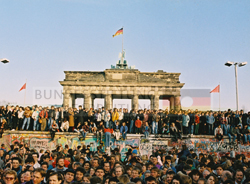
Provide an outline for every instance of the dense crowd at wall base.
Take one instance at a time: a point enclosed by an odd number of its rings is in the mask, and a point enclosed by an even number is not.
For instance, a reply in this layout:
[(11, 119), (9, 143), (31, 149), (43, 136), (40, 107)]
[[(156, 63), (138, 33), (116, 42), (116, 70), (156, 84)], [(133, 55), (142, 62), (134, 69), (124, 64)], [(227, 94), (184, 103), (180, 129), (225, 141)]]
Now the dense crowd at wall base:
[[(145, 155), (149, 156), (156, 150), (163, 149), (161, 150), (167, 151), (174, 147), (181, 149), (182, 145), (185, 144), (187, 145), (189, 149), (194, 149), (198, 153), (206, 153), (218, 155), (219, 157), (224, 154), (233, 150), (237, 153), (245, 154), (246, 156), (250, 158), (250, 145), (237, 144), (236, 142), (230, 144), (226, 135), (223, 140), (219, 142), (212, 136), (196, 136), (186, 137), (182, 140), (178, 140), (178, 142), (173, 142), (171, 137), (158, 138), (152, 135), (146, 140), (142, 135), (136, 134), (127, 134), (127, 140), (123, 141), (116, 141), (112, 136), (111, 148), (113, 149), (117, 147), (119, 148), (123, 158), (125, 158), (125, 154), (129, 148), (138, 149), (138, 151), (141, 156)], [(36, 151), (51, 149), (55, 149), (56, 145), (62, 145), (63, 147), (67, 144), (70, 148), (74, 149), (80, 145), (90, 145), (91, 151), (96, 151), (99, 145), (94, 134), (88, 134), (85, 140), (80, 141), (77, 133), (66, 133), (60, 132), (56, 133), (55, 138), (52, 142), (49, 132), (19, 131), (6, 131), (0, 141), (1, 145), (3, 142), (9, 150), (11, 144), (18, 142), (28, 143), (29, 147), (38, 150)]]

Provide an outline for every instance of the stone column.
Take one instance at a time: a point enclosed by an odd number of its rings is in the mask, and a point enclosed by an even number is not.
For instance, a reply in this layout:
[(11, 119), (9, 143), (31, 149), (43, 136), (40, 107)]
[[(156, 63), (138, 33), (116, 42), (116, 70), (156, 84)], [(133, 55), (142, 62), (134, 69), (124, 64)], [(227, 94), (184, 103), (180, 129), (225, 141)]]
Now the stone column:
[(171, 96), (170, 99), (170, 110), (174, 110), (175, 108), (175, 103), (174, 105), (175, 100), (174, 102), (174, 96)]
[(132, 109), (137, 110), (138, 110), (139, 104), (139, 100), (138, 95), (133, 95), (132, 100), (132, 106), (131, 104)]
[(150, 98), (150, 109), (153, 110), (154, 108), (154, 98), (153, 94)]
[(91, 95), (91, 106), (94, 110), (94, 102), (95, 98), (94, 95)]
[(158, 110), (159, 108), (159, 95), (155, 95), (154, 98), (154, 104), (153, 109)]
[(174, 98), (175, 110), (179, 111), (181, 109), (181, 105), (180, 96), (175, 96)]
[(84, 107), (86, 110), (90, 110), (88, 109), (92, 108), (92, 101), (91, 94), (89, 93), (85, 94), (84, 95)]
[(67, 93), (64, 93), (63, 98), (63, 104), (64, 108), (65, 106), (72, 107), (72, 98), (71, 94)]
[(105, 109), (109, 109), (108, 110), (113, 108), (113, 104), (112, 101), (113, 103), (112, 95), (110, 94), (106, 94), (108, 95), (105, 95), (104, 101), (104, 105)]
[(72, 106), (70, 107), (74, 108), (75, 106), (76, 95), (74, 94), (71, 95), (72, 102)]

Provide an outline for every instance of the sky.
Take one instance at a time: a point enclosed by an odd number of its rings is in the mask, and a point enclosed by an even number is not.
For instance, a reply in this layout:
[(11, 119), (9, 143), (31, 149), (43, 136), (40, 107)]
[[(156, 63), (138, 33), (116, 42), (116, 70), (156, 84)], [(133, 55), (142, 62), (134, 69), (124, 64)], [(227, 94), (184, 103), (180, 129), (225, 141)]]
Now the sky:
[[(119, 28), (124, 27), (124, 48), (126, 52), (126, 59), (130, 65), (135, 65), (136, 69), (143, 72), (155, 72), (159, 70), (181, 73), (180, 81), (185, 84), (183, 89), (214, 89), (219, 83), (221, 87), (221, 94), (215, 93), (211, 94), (211, 110), (218, 110), (220, 100), (220, 109), (236, 109), (235, 75), (233, 66), (227, 68), (224, 64), (228, 61), (239, 62), (249, 62), (246, 66), (238, 68), (239, 109), (250, 111), (250, 6), (250, 0), (139, 0), (13, 0), (0, 0), (0, 58), (6, 58), (10, 61), (9, 65), (0, 63), (0, 81), (1, 85), (0, 96), (0, 105), (8, 102), (14, 104), (34, 104), (34, 89), (44, 89), (63, 90), (59, 83), (65, 78), (64, 71), (103, 71), (114, 65), (118, 59), (118, 55), (122, 48), (122, 36), (112, 37)], [(27, 80), (27, 90), (18, 91)], [(50, 103), (62, 104), (62, 99), (57, 99), (56, 103), (53, 98)], [(150, 103), (140, 101), (141, 107)]]

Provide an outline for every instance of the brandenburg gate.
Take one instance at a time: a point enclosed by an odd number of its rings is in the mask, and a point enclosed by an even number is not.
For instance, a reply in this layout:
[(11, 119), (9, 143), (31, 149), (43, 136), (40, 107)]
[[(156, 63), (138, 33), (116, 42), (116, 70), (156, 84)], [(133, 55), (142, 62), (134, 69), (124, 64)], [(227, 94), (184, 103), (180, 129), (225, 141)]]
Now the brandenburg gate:
[(63, 105), (65, 106), (74, 107), (76, 98), (84, 98), (84, 108), (89, 109), (94, 107), (94, 98), (104, 98), (104, 103), (105, 109), (113, 109), (113, 99), (131, 99), (132, 103), (132, 109), (138, 109), (139, 105), (139, 99), (150, 99), (150, 109), (159, 109), (159, 99), (165, 99), (170, 101), (170, 109), (181, 110), (180, 95), (180, 91), (184, 84), (185, 83), (180, 83), (179, 79), (180, 73), (168, 73), (161, 70), (156, 71), (158, 72), (141, 72), (137, 69), (122, 69), (114, 68), (112, 69), (107, 69), (104, 71), (65, 71), (65, 79), (59, 83), (63, 86)]

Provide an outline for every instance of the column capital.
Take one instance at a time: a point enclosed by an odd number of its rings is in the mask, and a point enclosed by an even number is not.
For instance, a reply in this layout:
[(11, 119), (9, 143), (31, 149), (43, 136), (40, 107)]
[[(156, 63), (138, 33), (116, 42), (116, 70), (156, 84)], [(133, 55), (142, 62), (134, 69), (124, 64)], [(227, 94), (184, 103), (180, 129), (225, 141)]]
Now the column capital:
[(91, 93), (83, 93), (84, 97), (84, 98), (89, 97), (91, 97)]

